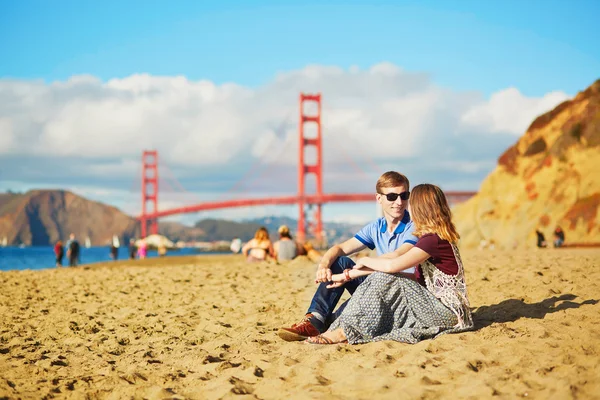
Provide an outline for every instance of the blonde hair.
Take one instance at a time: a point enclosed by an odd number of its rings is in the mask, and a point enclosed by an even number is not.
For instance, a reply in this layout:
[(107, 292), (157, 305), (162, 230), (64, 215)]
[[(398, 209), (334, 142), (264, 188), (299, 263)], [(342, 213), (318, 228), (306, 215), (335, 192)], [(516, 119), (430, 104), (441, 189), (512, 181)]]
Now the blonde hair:
[(279, 235), (282, 237), (292, 238), (291, 237), (291, 236), (289, 228), (287, 225), (281, 225), (278, 230)]
[(267, 230), (265, 227), (260, 227), (256, 232), (254, 238), (255, 239), (260, 242), (270, 240), (268, 231)]
[(388, 171), (381, 175), (376, 184), (376, 192), (381, 194), (381, 189), (386, 188), (391, 188), (404, 185), (407, 191), (410, 189), (409, 181), (407, 177), (395, 171)]
[(410, 196), (411, 218), (415, 224), (414, 236), (420, 237), (428, 233), (434, 233), (451, 243), (456, 243), (460, 237), (452, 221), (452, 214), (446, 198), (442, 190), (437, 186), (430, 184), (422, 184), (414, 187)]

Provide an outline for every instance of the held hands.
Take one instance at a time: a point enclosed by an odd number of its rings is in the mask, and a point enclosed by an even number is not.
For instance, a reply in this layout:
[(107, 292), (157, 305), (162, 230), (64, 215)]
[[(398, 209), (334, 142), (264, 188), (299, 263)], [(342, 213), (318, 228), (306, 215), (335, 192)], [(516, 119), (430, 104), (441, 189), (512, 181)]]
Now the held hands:
[(328, 289), (336, 288), (341, 286), (348, 281), (343, 273), (341, 274), (334, 274), (332, 275), (330, 280), (328, 281), (332, 282), (330, 284), (326, 286)]

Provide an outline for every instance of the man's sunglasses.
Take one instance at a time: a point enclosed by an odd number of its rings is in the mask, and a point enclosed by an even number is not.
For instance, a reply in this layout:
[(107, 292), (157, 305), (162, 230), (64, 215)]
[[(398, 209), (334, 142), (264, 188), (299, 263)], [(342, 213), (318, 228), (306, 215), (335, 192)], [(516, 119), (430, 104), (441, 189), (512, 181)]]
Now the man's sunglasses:
[(397, 198), (400, 197), (400, 199), (404, 201), (408, 200), (410, 196), (410, 192), (408, 191), (404, 191), (406, 192), (398, 193), (388, 193), (386, 194), (380, 193), (381, 195), (386, 197), (387, 200), (391, 202), (396, 201)]

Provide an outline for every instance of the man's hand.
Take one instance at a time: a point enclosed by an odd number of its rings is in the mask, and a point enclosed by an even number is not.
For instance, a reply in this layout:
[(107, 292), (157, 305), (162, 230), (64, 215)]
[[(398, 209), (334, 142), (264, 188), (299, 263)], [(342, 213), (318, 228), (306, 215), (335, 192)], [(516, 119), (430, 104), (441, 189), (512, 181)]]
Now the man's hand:
[(316, 272), (316, 274), (315, 283), (328, 282), (332, 281), (332, 272), (330, 268), (326, 267), (319, 266)]

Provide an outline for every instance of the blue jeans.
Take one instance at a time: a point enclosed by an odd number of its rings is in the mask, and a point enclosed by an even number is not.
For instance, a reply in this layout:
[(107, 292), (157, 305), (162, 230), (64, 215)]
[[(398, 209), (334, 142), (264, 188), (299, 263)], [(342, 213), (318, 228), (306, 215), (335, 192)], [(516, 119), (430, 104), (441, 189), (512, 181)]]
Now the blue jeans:
[[(346, 289), (352, 295), (356, 289), (368, 276), (363, 276), (352, 280), (337, 288), (329, 289), (327, 287), (328, 283), (320, 283), (309, 307), (307, 313), (312, 313), (316, 312), (325, 318), (325, 327), (328, 327), (341, 313), (346, 304), (342, 304), (336, 312), (333, 312), (339, 300)], [(337, 274), (341, 273), (346, 269), (351, 269), (355, 265), (354, 261), (347, 257), (343, 256), (338, 258), (331, 266), (331, 270), (333, 274)]]

